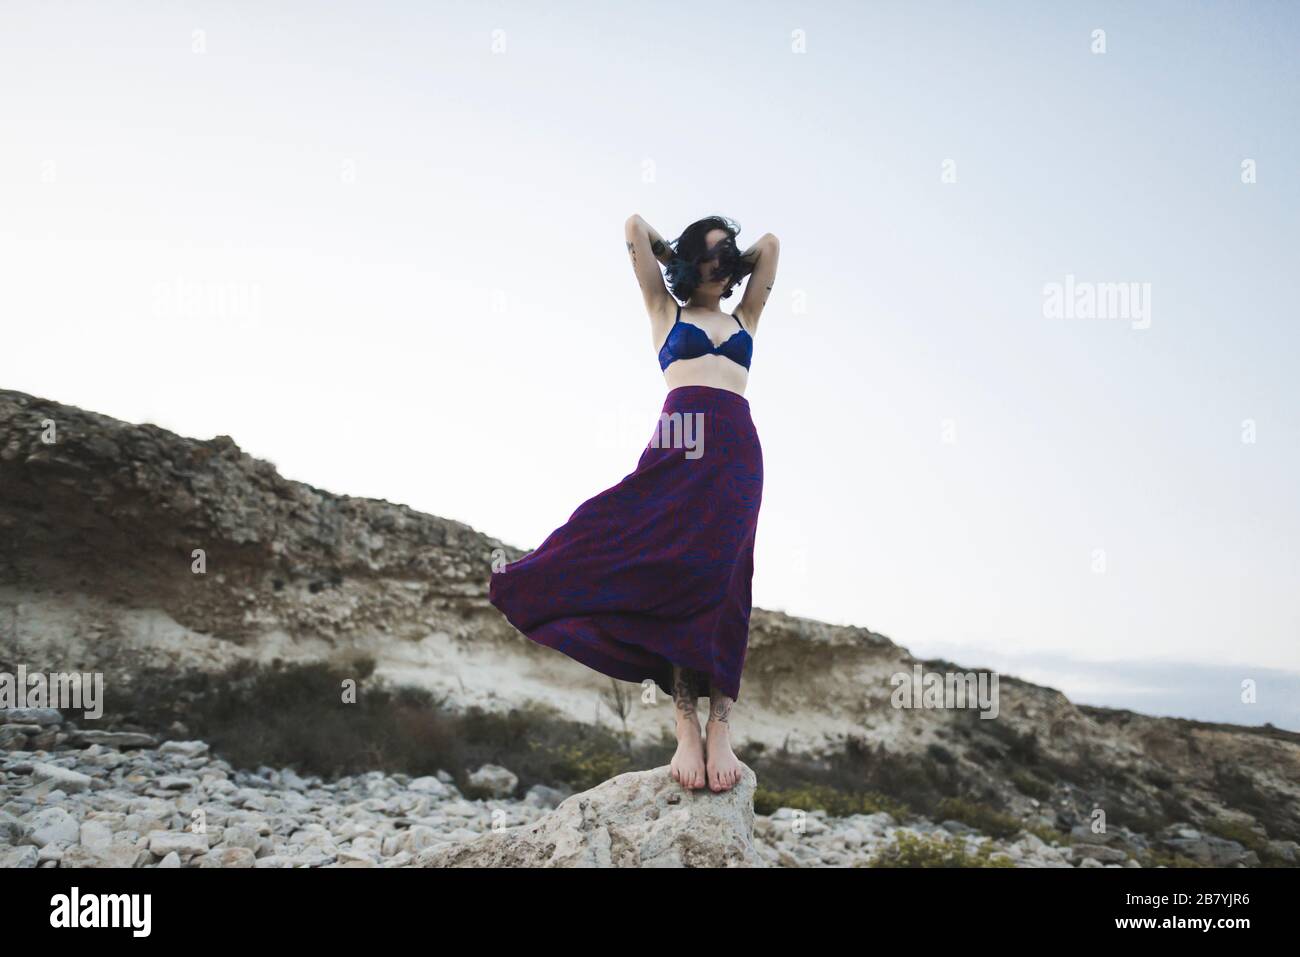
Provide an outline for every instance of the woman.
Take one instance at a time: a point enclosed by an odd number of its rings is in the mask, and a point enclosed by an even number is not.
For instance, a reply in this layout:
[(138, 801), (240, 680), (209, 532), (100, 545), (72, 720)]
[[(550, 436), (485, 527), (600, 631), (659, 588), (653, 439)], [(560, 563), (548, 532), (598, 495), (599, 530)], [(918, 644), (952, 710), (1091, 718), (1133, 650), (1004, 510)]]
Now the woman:
[[(612, 677), (634, 682), (650, 678), (674, 699), (678, 747), (671, 763), (671, 775), (688, 789), (730, 790), (741, 771), (729, 739), (729, 716), (737, 696), (748, 643), (753, 551), (763, 474), (761, 449), (744, 394), (757, 326), (773, 284), (779, 252), (777, 237), (767, 233), (742, 253), (736, 245), (737, 223), (716, 215), (693, 223), (670, 245), (637, 214), (625, 223), (627, 246), (650, 320), (652, 338), (669, 389), (659, 422), (633, 473), (583, 504), (532, 553), (491, 573), (490, 600), (526, 636)], [(718, 305), (746, 275), (752, 276), (739, 303), (729, 316)], [(695, 707), (700, 696), (709, 697), (710, 711), (703, 737)]]

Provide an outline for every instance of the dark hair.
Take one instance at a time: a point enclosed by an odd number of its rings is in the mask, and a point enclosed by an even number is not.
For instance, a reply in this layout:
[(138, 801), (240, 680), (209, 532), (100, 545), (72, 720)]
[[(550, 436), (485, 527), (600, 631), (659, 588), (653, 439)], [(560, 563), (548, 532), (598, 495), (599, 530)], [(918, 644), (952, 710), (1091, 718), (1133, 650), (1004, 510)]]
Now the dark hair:
[[(728, 298), (732, 293), (732, 287), (752, 272), (753, 266), (741, 258), (736, 239), (741, 226), (727, 217), (716, 215), (698, 220), (687, 227), (678, 238), (670, 243), (675, 256), (667, 263), (665, 279), (672, 294), (679, 300), (689, 300), (701, 281), (699, 264), (717, 257), (718, 264), (714, 272), (715, 277), (726, 282), (721, 298)], [(714, 229), (726, 230), (728, 236), (711, 249), (706, 244), (707, 234)]]

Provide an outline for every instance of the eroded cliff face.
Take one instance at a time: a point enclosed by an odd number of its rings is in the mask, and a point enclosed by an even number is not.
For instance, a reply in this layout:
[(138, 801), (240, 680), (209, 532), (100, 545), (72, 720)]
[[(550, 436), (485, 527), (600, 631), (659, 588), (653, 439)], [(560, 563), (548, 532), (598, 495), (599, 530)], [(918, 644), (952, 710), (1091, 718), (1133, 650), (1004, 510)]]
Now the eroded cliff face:
[[(458, 611), (481, 596), (490, 549), (503, 546), (466, 526), (387, 502), (337, 495), (280, 477), (271, 464), (248, 456), (226, 435), (199, 442), (151, 425), (136, 425), (13, 392), (0, 392), (0, 530), (0, 581), (30, 586), (50, 585), (124, 604), (161, 609), (186, 628), (245, 644), (271, 629), (328, 640), (365, 628), (389, 631), (400, 637), (421, 637), (429, 614)], [(202, 550), (207, 573), (196, 573), (196, 550)]]
[[(18, 392), (0, 391), (0, 665), (25, 664), (29, 669), (120, 672), (164, 662), (179, 670), (213, 670), (243, 659), (340, 659), (360, 653), (374, 658), (380, 676), (436, 690), (452, 704), (504, 709), (529, 699), (546, 702), (582, 720), (622, 721), (601, 707), (612, 682), (520, 636), (486, 600), (493, 556), (511, 560), (524, 553), (468, 526), (385, 501), (344, 496), (281, 478), (271, 464), (248, 456), (227, 436), (195, 441), (152, 425), (136, 425)], [(892, 676), (911, 672), (918, 660), (881, 634), (755, 609), (735, 737), (806, 754), (829, 753), (853, 739), (884, 743), (891, 751), (936, 759), (971, 787), (1027, 815), (1051, 819), (1054, 808), (1068, 805), (1075, 820), (1100, 803), (1125, 805), (1138, 816), (1174, 795), (1189, 816), (1225, 817), (1249, 826), (1267, 817), (1272, 837), (1300, 834), (1300, 735), (1077, 707), (1055, 690), (1001, 676), (997, 720), (985, 720), (969, 709), (902, 709), (891, 706)], [(671, 721), (671, 703), (633, 691), (626, 725), (633, 735), (657, 736)], [(926, 671), (962, 671), (955, 663), (927, 662)]]

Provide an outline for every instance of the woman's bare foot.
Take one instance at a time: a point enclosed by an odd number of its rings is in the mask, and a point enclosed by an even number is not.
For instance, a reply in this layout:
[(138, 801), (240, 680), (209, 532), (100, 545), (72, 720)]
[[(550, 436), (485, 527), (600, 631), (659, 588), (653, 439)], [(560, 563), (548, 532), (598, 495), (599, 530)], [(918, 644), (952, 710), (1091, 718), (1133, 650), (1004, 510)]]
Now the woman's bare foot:
[(676, 724), (678, 745), (670, 764), (671, 776), (688, 789), (698, 789), (704, 786), (706, 774), (703, 741), (699, 725), (694, 715), (685, 718), (679, 714)]
[(729, 715), (733, 700), (714, 690), (711, 694), (711, 711), (706, 727), (707, 775), (710, 789), (716, 792), (730, 790), (739, 780), (741, 773), (741, 765), (732, 749), (729, 736)]
[(696, 710), (698, 690), (697, 680), (693, 675), (683, 674), (681, 668), (673, 667), (673, 685), (676, 720), (676, 733), (678, 745), (670, 764), (670, 773), (683, 787), (694, 790), (704, 786), (706, 774), (703, 743)]

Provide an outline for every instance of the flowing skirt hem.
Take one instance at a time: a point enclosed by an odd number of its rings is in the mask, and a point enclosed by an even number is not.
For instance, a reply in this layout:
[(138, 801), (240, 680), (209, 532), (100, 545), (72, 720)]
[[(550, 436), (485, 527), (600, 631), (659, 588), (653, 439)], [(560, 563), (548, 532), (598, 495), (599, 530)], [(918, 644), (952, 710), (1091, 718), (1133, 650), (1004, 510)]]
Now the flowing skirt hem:
[(557, 651), (599, 673), (621, 680), (638, 683), (650, 678), (671, 700), (673, 693), (673, 666), (697, 670), (708, 676), (711, 686), (735, 701), (739, 698), (739, 680), (733, 686), (707, 661), (672, 660), (640, 645), (618, 640), (614, 635), (618, 631), (617, 614), (560, 617), (527, 630), (514, 626), (528, 639)]

